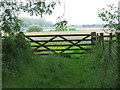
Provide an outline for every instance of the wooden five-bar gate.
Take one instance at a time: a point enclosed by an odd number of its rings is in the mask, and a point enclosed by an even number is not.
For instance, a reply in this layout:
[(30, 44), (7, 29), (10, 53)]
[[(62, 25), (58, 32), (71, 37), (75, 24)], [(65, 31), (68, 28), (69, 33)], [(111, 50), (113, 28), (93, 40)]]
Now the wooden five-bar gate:
[[(92, 34), (71, 34), (55, 35), (25, 35), (26, 38), (32, 42), (32, 47), (34, 47), (34, 51), (39, 53), (35, 53), (37, 54), (42, 55), (57, 54), (65, 54), (63, 55), (68, 54), (84, 54), (88, 52), (90, 52), (91, 48), (91, 45), (94, 45), (95, 37), (94, 38), (95, 32), (90, 33)], [(77, 47), (75, 48), (72, 47)], [(84, 44), (83, 42), (84, 40)], [(49, 50), (49, 54), (48, 52)], [(88, 42), (90, 43), (87, 43)], [(52, 44), (49, 44), (50, 43)], [(64, 47), (66, 48), (63, 48)], [(83, 52), (80, 52), (81, 51)]]

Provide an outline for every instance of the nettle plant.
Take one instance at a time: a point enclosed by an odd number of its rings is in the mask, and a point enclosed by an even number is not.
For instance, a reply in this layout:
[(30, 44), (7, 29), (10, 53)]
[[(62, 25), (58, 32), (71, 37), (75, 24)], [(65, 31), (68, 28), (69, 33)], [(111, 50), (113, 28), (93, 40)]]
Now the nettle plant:
[(108, 5), (107, 8), (104, 8), (100, 10), (98, 10), (98, 14), (99, 18), (100, 18), (104, 21), (108, 23), (104, 25), (104, 28), (106, 28), (106, 30), (117, 31), (115, 30), (120, 30), (120, 10), (117, 6), (116, 8), (114, 4), (112, 5)]

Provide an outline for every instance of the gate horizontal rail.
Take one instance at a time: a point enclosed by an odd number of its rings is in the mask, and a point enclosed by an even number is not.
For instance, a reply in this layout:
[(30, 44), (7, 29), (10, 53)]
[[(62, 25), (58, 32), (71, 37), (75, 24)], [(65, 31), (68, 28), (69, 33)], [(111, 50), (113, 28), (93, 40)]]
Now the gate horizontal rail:
[[(66, 46), (70, 46), (72, 44), (67, 44), (63, 45), (46, 45), (44, 46), (55, 47), (59, 47), (57, 46), (61, 47)], [(93, 44), (79, 44), (77, 45), (84, 46), (91, 46)], [(32, 47), (37, 47), (39, 45), (32, 45)], [(41, 47), (42, 47), (42, 46), (41, 45)]]
[(26, 35), (26, 37), (47, 37), (60, 36), (91, 36), (91, 34), (63, 34), (61, 35)]
[[(52, 40), (54, 41), (48, 41), (50, 42), (67, 42), (64, 40)], [(46, 42), (49, 40), (36, 40), (36, 42)], [(68, 40), (71, 41), (80, 41), (82, 39), (77, 39), (75, 40)], [(86, 41), (91, 41), (91, 39), (85, 39), (87, 40), (83, 40)], [(33, 42), (35, 41), (31, 41), (29, 42)]]
[[(34, 50), (35, 52), (46, 51), (51, 51), (49, 50)], [(69, 49), (65, 51), (76, 50), (84, 50), (82, 49)], [(52, 49), (50, 50), (60, 51), (65, 49)], [(87, 50), (93, 50), (90, 48), (84, 48)]]
[[(69, 55), (69, 54), (86, 54), (86, 52), (79, 52), (79, 53), (62, 53), (61, 55)], [(46, 53), (46, 54), (37, 54), (37, 55), (50, 55), (50, 54), (48, 54)], [(52, 55), (52, 54), (51, 55)]]

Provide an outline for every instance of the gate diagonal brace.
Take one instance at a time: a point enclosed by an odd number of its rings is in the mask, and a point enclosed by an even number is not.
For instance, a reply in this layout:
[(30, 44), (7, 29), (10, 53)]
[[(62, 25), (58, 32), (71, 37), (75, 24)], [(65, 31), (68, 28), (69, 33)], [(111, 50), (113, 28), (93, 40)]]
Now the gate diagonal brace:
[(87, 50), (79, 45), (76, 44), (81, 43), (79, 42), (83, 41), (89, 37), (90, 36), (87, 36), (85, 37), (81, 40), (75, 43), (74, 45), (78, 46), (79, 48), (84, 50), (88, 52), (89, 52), (91, 51)]
[(75, 44), (71, 41), (70, 41), (64, 37), (62, 36), (58, 36), (63, 39), (64, 39), (64, 40), (69, 42), (73, 44)]
[(61, 51), (60, 54), (61, 54), (67, 50), (68, 50), (72, 47), (74, 46), (78, 46), (79, 48), (89, 52), (89, 51), (78, 45), (76, 45), (90, 36), (91, 35), (87, 35), (87, 36), (80, 40), (79, 39), (76, 43), (72, 43), (74, 42), (68, 40), (65, 38), (61, 36), (60, 37), (65, 40), (73, 44), (71, 45), (67, 48)]
[[(40, 48), (42, 46), (46, 48), (46, 49), (55, 53), (56, 54), (58, 54), (56, 51), (52, 50), (46, 46), (41, 44), (34, 40), (29, 37), (25, 37), (32, 41), (38, 44), (39, 46), (40, 44)], [(48, 43), (48, 42), (47, 41), (47, 43)], [(34, 50), (35, 50), (35, 49), (34, 48)]]
[(42, 46), (46, 46), (44, 45), (47, 44), (49, 42), (53, 41), (53, 39), (54, 39), (58, 36), (54, 36), (54, 37), (44, 43), (39, 46), (38, 46), (34, 49), (36, 50)]
[(85, 37), (81, 40), (79, 40), (81, 41), (76, 43), (76, 44), (71, 41), (70, 41), (62, 36), (58, 36), (65, 40), (71, 43), (73, 43), (71, 44), (79, 47), (79, 48), (84, 50), (87, 51), (89, 51), (85, 49), (79, 45), (76, 45), (79, 43), (89, 37), (90, 36), (86, 37), (88, 36)]

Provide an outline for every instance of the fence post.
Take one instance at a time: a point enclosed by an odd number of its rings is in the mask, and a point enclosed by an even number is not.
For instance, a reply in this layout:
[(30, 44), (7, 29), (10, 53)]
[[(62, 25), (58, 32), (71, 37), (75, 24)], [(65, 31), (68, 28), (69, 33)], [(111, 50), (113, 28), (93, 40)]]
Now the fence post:
[(99, 35), (98, 32), (96, 37), (97, 43), (99, 39)]
[(104, 48), (104, 38), (103, 33), (100, 33), (100, 35), (98, 39), (99, 39), (99, 44), (101, 49), (103, 50)]
[(92, 45), (95, 45), (96, 41), (96, 32), (91, 32), (91, 41)]
[(120, 33), (116, 33), (117, 37), (116, 35), (117, 46), (116, 50), (117, 48), (116, 52), (117, 50), (117, 54), (118, 66), (118, 86), (120, 89)]
[(109, 36), (110, 36), (109, 39), (109, 56), (111, 59), (111, 54), (112, 42), (112, 33), (110, 33)]

